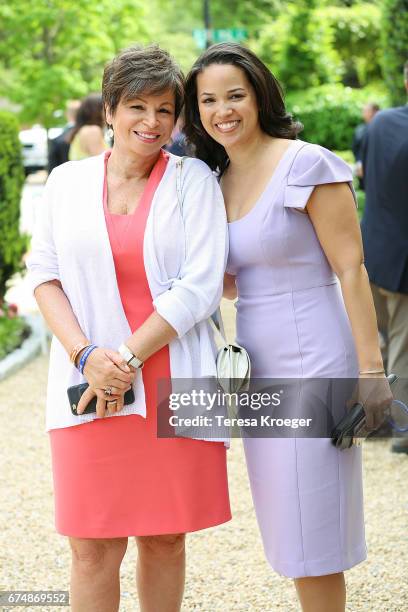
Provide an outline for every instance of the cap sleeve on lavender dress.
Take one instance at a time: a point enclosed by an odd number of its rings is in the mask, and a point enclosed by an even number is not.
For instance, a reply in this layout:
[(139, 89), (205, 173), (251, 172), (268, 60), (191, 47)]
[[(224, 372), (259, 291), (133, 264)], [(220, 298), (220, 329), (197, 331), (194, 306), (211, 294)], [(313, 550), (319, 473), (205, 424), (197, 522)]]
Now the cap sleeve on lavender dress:
[(352, 183), (352, 172), (347, 163), (326, 148), (313, 144), (307, 144), (299, 150), (294, 159), (287, 178), (287, 183), (285, 187), (284, 207), (304, 209), (312, 193), (315, 186), (323, 184), (348, 182), (357, 206), (357, 200)]

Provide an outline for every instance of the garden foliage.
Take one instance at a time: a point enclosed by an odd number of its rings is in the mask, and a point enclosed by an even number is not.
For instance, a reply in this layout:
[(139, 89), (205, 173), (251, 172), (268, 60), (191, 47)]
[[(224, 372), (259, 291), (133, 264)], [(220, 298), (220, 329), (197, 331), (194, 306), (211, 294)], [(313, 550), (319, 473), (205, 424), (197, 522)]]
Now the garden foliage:
[(5, 316), (0, 316), (0, 360), (7, 356), (11, 352), (15, 349), (21, 346), (22, 341), (28, 336), (29, 331), (23, 318), (19, 317), (12, 318), (8, 318)]
[(300, 92), (290, 93), (286, 98), (286, 107), (304, 124), (304, 129), (300, 135), (301, 138), (307, 141), (320, 144), (328, 148), (338, 150), (345, 150), (350, 148), (355, 127), (361, 122), (361, 107), (368, 102), (376, 102), (383, 108), (387, 106), (387, 96), (381, 87), (374, 88), (354, 89), (338, 84), (336, 85), (326, 85)]
[(383, 71), (385, 82), (390, 94), (391, 104), (395, 106), (405, 105), (407, 97), (403, 81), (403, 67), (408, 58), (408, 0), (383, 0), (383, 6), (382, 38), (383, 42)]
[(24, 176), (21, 154), (21, 146), (18, 136), (18, 123), (15, 117), (9, 113), (2, 111), (0, 115), (0, 131), (1, 135), (0, 144), (0, 249), (0, 305), (5, 293), (7, 280), (22, 267), (22, 257), (26, 249), (27, 243), (26, 237), (21, 235), (19, 231), (20, 207), (20, 202)]

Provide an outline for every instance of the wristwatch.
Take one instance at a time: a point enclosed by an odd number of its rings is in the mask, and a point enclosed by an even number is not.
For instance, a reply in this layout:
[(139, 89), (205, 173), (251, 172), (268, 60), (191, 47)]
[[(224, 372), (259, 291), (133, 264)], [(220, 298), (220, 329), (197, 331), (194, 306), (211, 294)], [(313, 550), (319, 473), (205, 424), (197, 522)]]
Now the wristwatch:
[(130, 350), (125, 344), (123, 344), (119, 346), (118, 351), (124, 359), (128, 365), (130, 365), (135, 368), (139, 369), (143, 368), (144, 362), (137, 358)]

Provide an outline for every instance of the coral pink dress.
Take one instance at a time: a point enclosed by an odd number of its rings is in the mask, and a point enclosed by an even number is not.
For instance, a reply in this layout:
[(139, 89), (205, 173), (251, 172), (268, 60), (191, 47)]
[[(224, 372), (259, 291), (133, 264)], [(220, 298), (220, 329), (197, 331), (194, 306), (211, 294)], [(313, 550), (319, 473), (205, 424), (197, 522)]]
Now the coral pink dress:
[[(73, 537), (94, 538), (105, 538), (190, 532), (223, 523), (231, 519), (227, 482), (226, 451), (223, 443), (201, 441), (184, 438), (157, 438), (157, 379), (170, 377), (169, 351), (167, 345), (148, 359), (142, 371), (146, 400), (146, 419), (138, 415), (102, 418), (89, 423), (50, 431), (55, 497), (56, 528), (59, 533)], [(117, 215), (109, 213), (106, 202), (106, 175), (105, 171), (104, 202), (105, 216), (123, 308), (132, 331), (144, 323), (153, 310), (152, 299), (144, 269), (143, 254), (144, 230), (152, 199), (166, 168), (168, 157), (162, 151), (151, 173), (137, 209), (130, 215)], [(107, 312), (107, 325), (114, 314)]]

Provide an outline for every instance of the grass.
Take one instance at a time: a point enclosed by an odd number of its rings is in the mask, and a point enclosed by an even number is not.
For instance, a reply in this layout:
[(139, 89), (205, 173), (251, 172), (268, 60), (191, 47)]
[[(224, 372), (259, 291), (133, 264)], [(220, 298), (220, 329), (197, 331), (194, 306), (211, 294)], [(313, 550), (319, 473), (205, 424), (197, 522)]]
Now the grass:
[(20, 346), (29, 333), (27, 326), (23, 318), (19, 317), (9, 318), (3, 315), (0, 319), (0, 360), (4, 358), (9, 353)]

